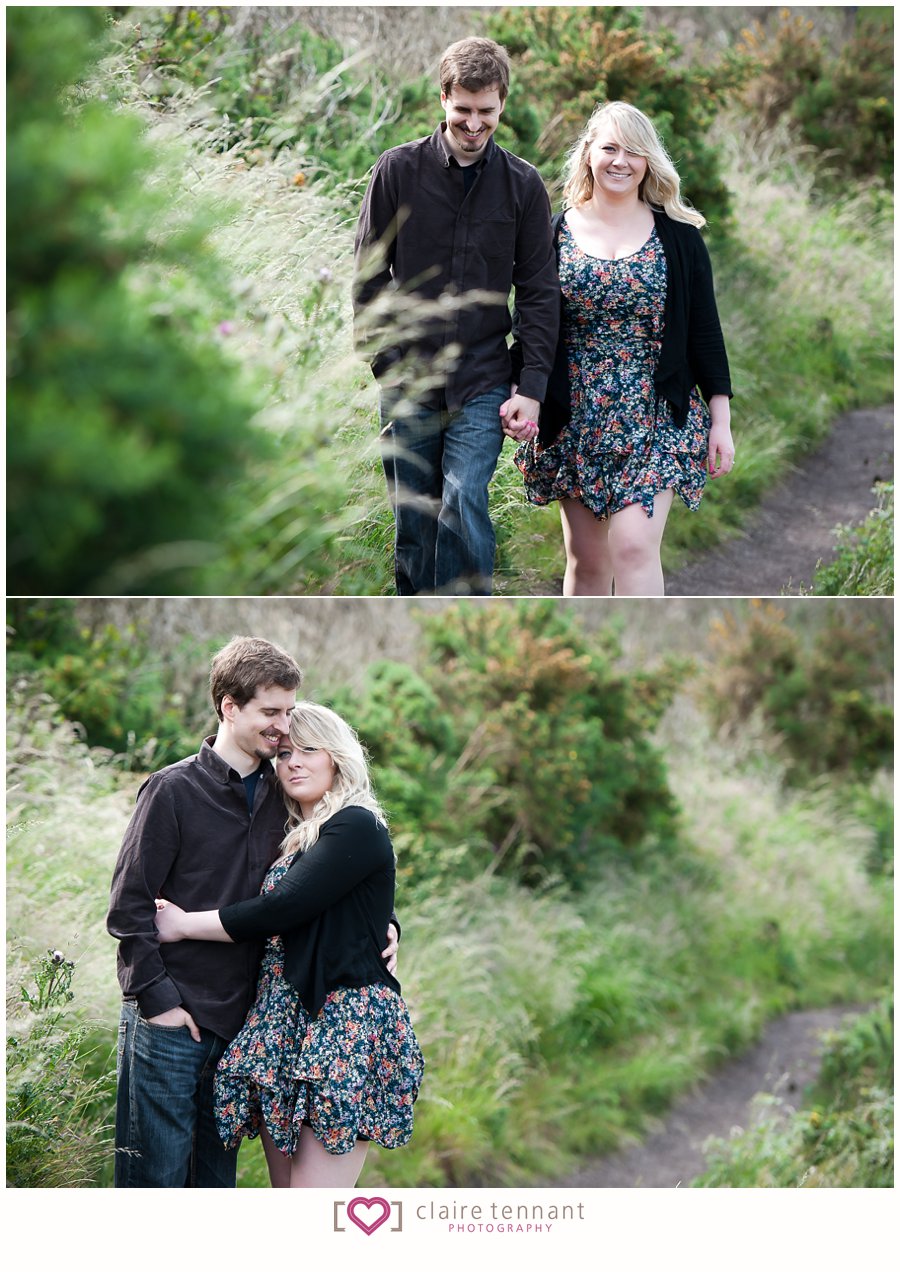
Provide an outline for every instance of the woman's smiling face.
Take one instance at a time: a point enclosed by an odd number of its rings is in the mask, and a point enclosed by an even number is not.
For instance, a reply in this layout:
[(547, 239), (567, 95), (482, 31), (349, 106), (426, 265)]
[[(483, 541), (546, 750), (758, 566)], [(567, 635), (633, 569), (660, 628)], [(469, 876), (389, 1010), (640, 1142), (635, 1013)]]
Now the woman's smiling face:
[(638, 191), (648, 169), (648, 163), (646, 159), (629, 150), (610, 131), (604, 131), (597, 136), (591, 145), (588, 154), (588, 161), (596, 186), (605, 193), (616, 195), (632, 195)]

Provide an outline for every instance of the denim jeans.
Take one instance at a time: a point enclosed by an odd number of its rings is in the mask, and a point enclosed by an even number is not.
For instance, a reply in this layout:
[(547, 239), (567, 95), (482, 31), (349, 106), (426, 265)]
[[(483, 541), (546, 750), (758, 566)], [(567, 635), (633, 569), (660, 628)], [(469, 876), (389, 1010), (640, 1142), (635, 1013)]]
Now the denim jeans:
[(494, 564), (495, 536), (488, 509), (488, 490), (504, 441), (498, 409), (510, 394), (506, 383), (467, 402), (456, 412), (404, 403), (401, 394), (384, 392), (381, 405), (382, 459), (395, 518), (395, 575), (398, 595), (430, 593), (490, 595)]
[(201, 1042), (195, 1042), (187, 1028), (150, 1024), (140, 1015), (135, 1001), (124, 1001), (118, 1036), (115, 1181), (116, 1188), (185, 1187), (227, 1188), (236, 1186), (237, 1149), (226, 1150), (218, 1136), (213, 1115), (213, 1083), (217, 1063), (229, 1043), (218, 1035), (201, 1028)]

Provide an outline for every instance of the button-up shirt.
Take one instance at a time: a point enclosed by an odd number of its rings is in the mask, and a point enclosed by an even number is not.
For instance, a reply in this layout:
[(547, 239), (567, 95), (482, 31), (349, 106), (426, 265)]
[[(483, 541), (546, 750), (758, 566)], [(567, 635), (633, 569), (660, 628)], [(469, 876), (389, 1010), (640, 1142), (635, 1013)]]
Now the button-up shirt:
[(216, 909), (257, 895), (268, 867), (277, 856), (288, 816), (272, 765), (265, 762), (256, 785), (251, 812), (243, 779), (214, 749), (207, 739), (198, 754), (164, 768), (147, 779), (138, 792), (135, 811), (124, 836), (112, 883), (107, 929), (119, 941), (118, 976), (124, 995), (136, 998), (143, 1016), (151, 1017), (182, 1005), (198, 1024), (229, 1040), (238, 1032), (253, 1001), (261, 951), (259, 943), (233, 944), (209, 941), (185, 941), (160, 945), (154, 923), (156, 896), (167, 898), (188, 911)]
[[(385, 151), (376, 164), (362, 205), (357, 230), (354, 305), (358, 341), (379, 379), (391, 384), (390, 369), (404, 360), (417, 375), (436, 373), (449, 410), (456, 410), (474, 397), (509, 382), (511, 372), (507, 340), (511, 327), (508, 298), (515, 287), (523, 361), (518, 386), (522, 395), (543, 401), (555, 351), (559, 320), (559, 284), (551, 233), (549, 199), (537, 170), (489, 139), (477, 176), (467, 192), (464, 171), (442, 144), (443, 123), (432, 136)], [(392, 313), (371, 332), (372, 315), (365, 310), (387, 293), (392, 293)], [(425, 315), (416, 310), (415, 299), (429, 302)]]

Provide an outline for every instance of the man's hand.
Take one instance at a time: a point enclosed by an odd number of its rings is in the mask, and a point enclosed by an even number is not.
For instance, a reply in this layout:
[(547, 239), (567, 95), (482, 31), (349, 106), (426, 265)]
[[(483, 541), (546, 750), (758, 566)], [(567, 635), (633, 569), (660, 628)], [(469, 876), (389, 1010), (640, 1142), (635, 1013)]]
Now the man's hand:
[(199, 1029), (190, 1014), (183, 1007), (175, 1007), (157, 1016), (146, 1018), (149, 1024), (171, 1027), (186, 1027), (195, 1041), (199, 1043), (201, 1039)]
[(505, 435), (519, 442), (527, 441), (537, 435), (540, 404), (537, 400), (527, 398), (518, 394), (516, 384), (511, 389), (511, 396), (499, 409), (503, 431)]
[(388, 927), (387, 934), (388, 944), (385, 950), (382, 951), (382, 957), (386, 962), (387, 969), (392, 975), (396, 973), (399, 936), (396, 928), (392, 922)]

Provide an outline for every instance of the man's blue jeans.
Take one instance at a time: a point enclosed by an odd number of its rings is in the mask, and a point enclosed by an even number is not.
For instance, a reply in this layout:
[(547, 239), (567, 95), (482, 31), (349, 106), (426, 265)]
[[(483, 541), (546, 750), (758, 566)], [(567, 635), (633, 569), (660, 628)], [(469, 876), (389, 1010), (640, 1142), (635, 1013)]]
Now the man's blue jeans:
[(124, 1001), (118, 1037), (115, 1181), (116, 1188), (185, 1187), (227, 1188), (236, 1186), (237, 1149), (226, 1150), (218, 1136), (213, 1115), (213, 1082), (217, 1063), (228, 1044), (224, 1039), (201, 1027), (201, 1042), (195, 1042), (186, 1027), (167, 1027), (148, 1023), (140, 1015), (135, 1001)]
[(488, 510), (488, 490), (504, 441), (498, 409), (510, 394), (506, 383), (465, 403), (458, 411), (420, 407), (404, 401), (401, 393), (383, 391), (381, 409), (383, 463), (395, 517), (395, 575), (398, 595), (429, 593), (490, 595), (494, 563), (495, 537)]

